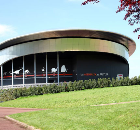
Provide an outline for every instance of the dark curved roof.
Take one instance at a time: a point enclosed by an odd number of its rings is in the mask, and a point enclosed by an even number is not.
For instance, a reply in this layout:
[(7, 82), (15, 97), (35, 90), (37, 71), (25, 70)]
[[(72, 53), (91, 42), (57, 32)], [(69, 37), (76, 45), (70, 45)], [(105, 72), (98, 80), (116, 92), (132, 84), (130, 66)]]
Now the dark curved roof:
[(116, 42), (121, 44), (125, 46), (129, 49), (129, 56), (131, 56), (134, 52), (136, 48), (136, 46), (135, 42), (131, 39), (127, 37), (120, 34), (114, 33), (115, 32), (110, 32), (95, 30), (75, 29), (71, 29), (73, 30), (59, 30), (49, 31), (37, 33), (27, 35), (11, 39), (0, 44), (0, 50), (5, 48), (11, 46), (18, 44), (24, 43), (26, 42), (39, 40), (44, 39), (58, 38), (69, 37), (74, 37), (89, 38), (93, 38), (106, 40)]

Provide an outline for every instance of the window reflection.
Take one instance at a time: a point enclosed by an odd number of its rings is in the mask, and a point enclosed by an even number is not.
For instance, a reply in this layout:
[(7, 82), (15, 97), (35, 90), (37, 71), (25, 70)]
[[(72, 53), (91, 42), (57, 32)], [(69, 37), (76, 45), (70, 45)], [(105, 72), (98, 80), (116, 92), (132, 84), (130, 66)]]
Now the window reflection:
[(3, 85), (11, 85), (12, 83), (12, 61), (9, 61), (3, 65)]
[(34, 83), (34, 55), (28, 55), (24, 57), (25, 69), (26, 72), (25, 77), (25, 84), (29, 84)]
[[(17, 84), (22, 84), (23, 82), (23, 57), (20, 57), (13, 60), (13, 74), (14, 78), (13, 76), (14, 83), (13, 81), (14, 85)], [(12, 74), (12, 73), (11, 72), (11, 74)]]
[(67, 70), (65, 66), (66, 65), (62, 65), (61, 70), (61, 72), (67, 72)]

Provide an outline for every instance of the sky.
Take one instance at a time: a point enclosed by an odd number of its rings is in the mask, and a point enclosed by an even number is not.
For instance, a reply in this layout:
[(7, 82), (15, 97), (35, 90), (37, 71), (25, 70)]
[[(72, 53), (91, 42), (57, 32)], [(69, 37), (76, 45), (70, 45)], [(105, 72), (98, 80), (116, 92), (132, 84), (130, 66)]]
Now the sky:
[(81, 6), (81, 4), (85, 0), (0, 0), (0, 43), (6, 40), (16, 37), (28, 34), (45, 31), (51, 30), (66, 29), (83, 29), (100, 30), (109, 31), (117, 33), (122, 34), (134, 40), (136, 44), (136, 49), (133, 55), (129, 59), (129, 77), (131, 78), (135, 76), (140, 76), (140, 39), (137, 38), (140, 33), (133, 33), (134, 29), (140, 26), (136, 25), (130, 26), (127, 20), (123, 20), (124, 16), (126, 12), (115, 13), (117, 9), (120, 4), (119, 0), (100, 0), (100, 2), (96, 4), (89, 3), (88, 5)]

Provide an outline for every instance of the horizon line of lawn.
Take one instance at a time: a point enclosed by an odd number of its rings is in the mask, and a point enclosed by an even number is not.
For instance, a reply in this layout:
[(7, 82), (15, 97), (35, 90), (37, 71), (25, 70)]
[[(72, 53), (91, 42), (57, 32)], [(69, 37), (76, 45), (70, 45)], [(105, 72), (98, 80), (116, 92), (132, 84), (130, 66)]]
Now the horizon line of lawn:
[(132, 86), (128, 86), (110, 87), (100, 88), (88, 89), (79, 91), (75, 91), (65, 92), (53, 94), (47, 94), (36, 96), (21, 97), (15, 100), (8, 101), (6, 102), (0, 103), (0, 106), (5, 107), (30, 108), (46, 108), (48, 109), (61, 108), (78, 107), (102, 104), (117, 103), (121, 102), (136, 101), (140, 100), (140, 85), (134, 85)]

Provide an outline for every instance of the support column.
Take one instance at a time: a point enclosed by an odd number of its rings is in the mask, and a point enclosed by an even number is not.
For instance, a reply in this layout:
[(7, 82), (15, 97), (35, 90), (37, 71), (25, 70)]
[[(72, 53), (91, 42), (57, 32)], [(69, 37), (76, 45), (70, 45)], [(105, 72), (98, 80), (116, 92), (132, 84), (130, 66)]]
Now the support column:
[(23, 86), (24, 88), (25, 80), (25, 70), (24, 72), (25, 68), (24, 64), (25, 66), (24, 61), (24, 55), (23, 57)]
[(13, 59), (12, 61), (12, 89), (13, 87), (14, 80), (13, 77)]
[(3, 65), (1, 65), (1, 89), (3, 89)]
[(58, 80), (58, 86), (59, 84), (59, 52), (57, 52), (57, 68)]
[(47, 66), (47, 52), (46, 54), (46, 83), (48, 83), (48, 79)]
[(34, 82), (36, 85), (36, 54), (34, 54)]

